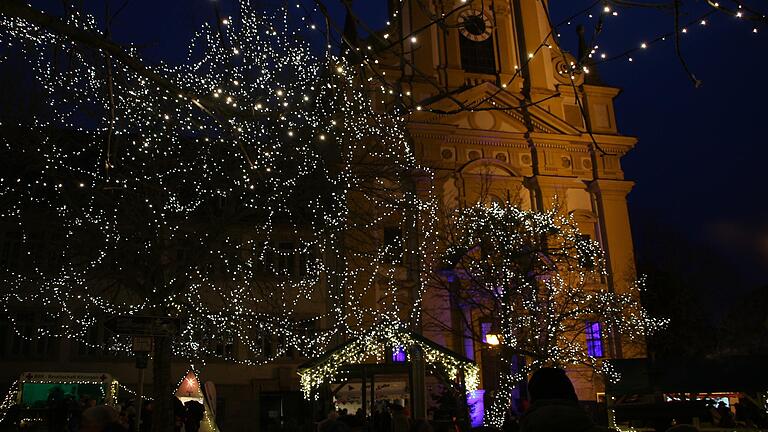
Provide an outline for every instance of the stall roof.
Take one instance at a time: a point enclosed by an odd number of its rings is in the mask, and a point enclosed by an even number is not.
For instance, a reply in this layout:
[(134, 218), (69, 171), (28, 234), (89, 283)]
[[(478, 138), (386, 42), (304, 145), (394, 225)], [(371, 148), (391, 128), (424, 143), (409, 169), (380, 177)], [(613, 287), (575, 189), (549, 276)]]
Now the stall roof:
[(353, 369), (358, 365), (375, 367), (378, 363), (369, 363), (371, 358), (381, 358), (386, 353), (385, 348), (399, 346), (410, 351), (414, 346), (422, 351), (425, 362), (443, 371), (450, 380), (463, 379), (467, 391), (475, 391), (479, 382), (479, 369), (475, 362), (411, 330), (403, 324), (385, 322), (374, 326), (359, 337), (351, 339), (331, 349), (320, 356), (303, 364), (298, 368), (302, 389), (307, 397), (322, 383), (327, 383), (337, 378), (340, 373)]
[[(442, 345), (431, 340), (422, 335), (406, 329), (398, 330), (414, 340), (444, 354), (452, 357), (461, 362), (474, 364), (474, 361)], [(310, 369), (328, 360), (336, 353), (341, 351), (350, 346), (362, 338), (371, 337), (375, 330), (367, 332), (362, 336), (350, 339), (332, 348), (321, 355), (302, 364), (298, 368), (298, 370)], [(383, 340), (380, 342), (384, 343), (387, 341)]]

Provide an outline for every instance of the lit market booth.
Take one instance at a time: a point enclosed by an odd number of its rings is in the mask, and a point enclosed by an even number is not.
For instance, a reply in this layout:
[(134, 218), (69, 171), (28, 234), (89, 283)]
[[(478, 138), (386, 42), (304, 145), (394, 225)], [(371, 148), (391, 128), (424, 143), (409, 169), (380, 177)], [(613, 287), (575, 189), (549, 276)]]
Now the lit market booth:
[(750, 357), (726, 356), (712, 359), (706, 358), (684, 360), (674, 359), (624, 359), (611, 361), (614, 368), (622, 377), (618, 383), (607, 382), (606, 391), (610, 420), (619, 430), (642, 430), (675, 422), (692, 424), (702, 431), (768, 429), (768, 375), (762, 372), (768, 362), (768, 358), (756, 356)]
[(70, 397), (77, 401), (83, 398), (92, 399), (98, 404), (114, 405), (119, 383), (106, 373), (51, 372), (24, 372), (19, 379), (20, 392), (18, 401), (24, 408), (47, 408), (50, 401)]
[(50, 413), (51, 407), (65, 407), (69, 403), (74, 403), (82, 399), (91, 400), (96, 404), (115, 405), (119, 384), (110, 374), (102, 373), (56, 372), (24, 372), (6, 397), (6, 402), (12, 402), (18, 411), (14, 414), (14, 421), (27, 428), (45, 423), (50, 420)]
[(198, 372), (192, 367), (178, 383), (175, 395), (186, 407), (189, 403), (198, 404), (202, 410), (202, 417), (199, 432), (219, 432), (216, 422), (216, 414), (215, 410), (216, 402), (216, 392), (215, 387), (212, 382), (206, 382), (204, 386), (201, 383)]
[[(446, 392), (474, 394), (479, 382), (479, 368), (474, 362), (426, 338), (403, 327), (386, 323), (374, 327), (358, 338), (352, 339), (327, 352), (323, 355), (300, 366), (298, 370), (302, 391), (307, 399), (325, 401), (328, 408), (331, 402), (336, 409), (346, 409), (352, 416), (360, 409), (364, 419), (373, 414), (376, 408), (391, 404), (419, 409), (419, 397), (427, 405), (426, 397), (430, 392), (434, 398)], [(419, 395), (419, 388), (425, 389)]]

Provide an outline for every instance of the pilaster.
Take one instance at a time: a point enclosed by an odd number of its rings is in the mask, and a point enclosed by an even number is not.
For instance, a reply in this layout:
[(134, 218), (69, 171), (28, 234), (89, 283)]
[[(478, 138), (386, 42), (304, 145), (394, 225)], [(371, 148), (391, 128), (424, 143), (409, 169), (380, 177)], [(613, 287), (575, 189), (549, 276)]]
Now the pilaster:
[(627, 194), (632, 190), (635, 182), (620, 180), (597, 179), (589, 182), (589, 190), (593, 195), (595, 209), (598, 216), (601, 244), (605, 252), (609, 271), (609, 287), (614, 290), (621, 291), (627, 287), (635, 278), (633, 243), (626, 199)]
[(518, 36), (518, 42), (522, 44), (520, 63), (527, 63), (528, 75), (532, 94), (545, 90), (554, 91), (554, 73), (551, 50), (545, 47), (540, 47), (541, 44), (548, 43), (554, 45), (554, 41), (551, 36), (548, 20), (543, 6), (539, 1), (521, 0), (515, 0), (517, 18), (515, 23)]
[(539, 211), (546, 211), (560, 205), (564, 205), (568, 189), (577, 188), (583, 188), (583, 183), (579, 180), (575, 178), (557, 176), (536, 175), (525, 178), (524, 185), (536, 195), (531, 199), (535, 209)]

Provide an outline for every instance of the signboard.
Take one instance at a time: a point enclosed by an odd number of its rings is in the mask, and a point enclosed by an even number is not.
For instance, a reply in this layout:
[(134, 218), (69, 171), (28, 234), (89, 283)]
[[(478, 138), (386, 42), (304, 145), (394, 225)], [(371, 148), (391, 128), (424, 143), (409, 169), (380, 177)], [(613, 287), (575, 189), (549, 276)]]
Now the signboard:
[(137, 353), (148, 353), (152, 351), (153, 339), (151, 336), (132, 336), (132, 352)]
[(49, 383), (108, 383), (112, 381), (111, 375), (103, 373), (90, 373), (68, 372), (23, 372), (20, 377), (22, 382)]
[(181, 328), (181, 323), (180, 318), (144, 316), (116, 316), (111, 318), (104, 323), (105, 327), (114, 333), (123, 335), (142, 336), (174, 336), (180, 334)]

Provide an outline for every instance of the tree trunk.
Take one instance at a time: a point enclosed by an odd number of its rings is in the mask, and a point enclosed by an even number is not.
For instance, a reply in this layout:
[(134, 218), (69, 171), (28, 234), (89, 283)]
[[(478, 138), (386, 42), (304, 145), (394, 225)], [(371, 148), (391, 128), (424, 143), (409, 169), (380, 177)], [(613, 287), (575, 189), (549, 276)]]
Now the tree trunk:
[[(496, 361), (499, 370), (498, 375), (498, 379), (494, 393), (490, 410), (487, 411), (484, 423), (498, 428), (502, 428), (506, 413), (509, 411), (512, 394), (512, 390), (516, 383), (512, 378), (512, 365), (506, 353), (498, 353)], [(501, 351), (505, 347), (499, 347)]]
[(152, 432), (173, 432), (174, 428), (174, 411), (173, 397), (174, 389), (172, 388), (171, 371), (171, 338), (167, 337), (155, 337), (154, 342), (153, 376), (154, 408), (152, 416)]

